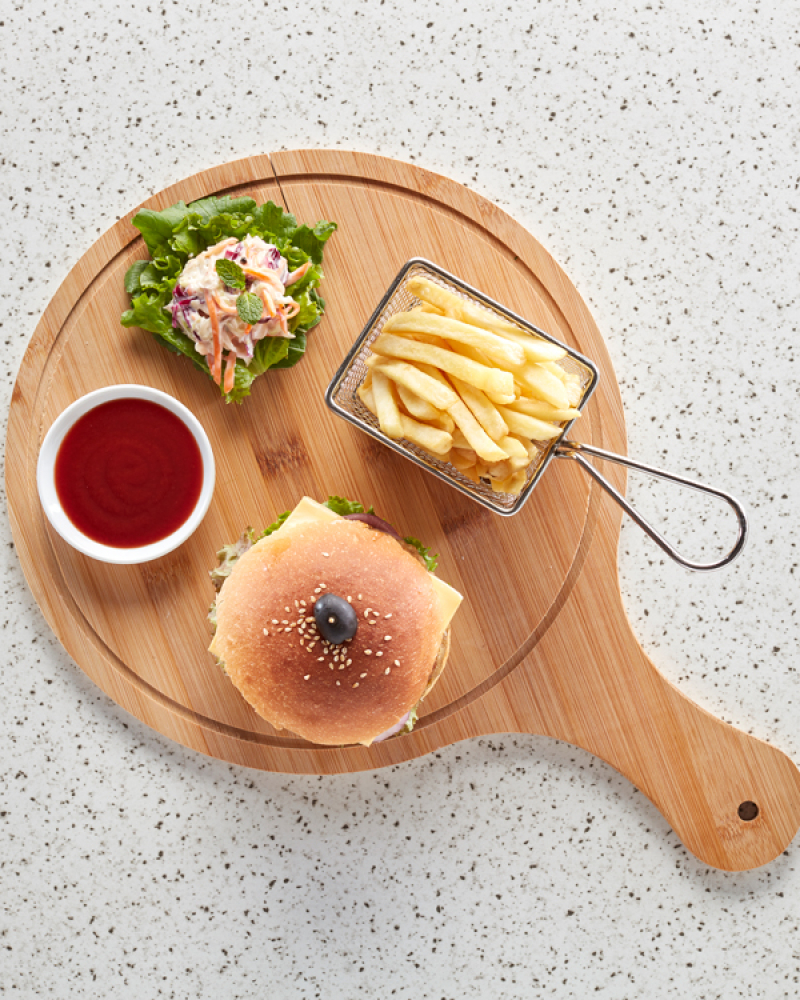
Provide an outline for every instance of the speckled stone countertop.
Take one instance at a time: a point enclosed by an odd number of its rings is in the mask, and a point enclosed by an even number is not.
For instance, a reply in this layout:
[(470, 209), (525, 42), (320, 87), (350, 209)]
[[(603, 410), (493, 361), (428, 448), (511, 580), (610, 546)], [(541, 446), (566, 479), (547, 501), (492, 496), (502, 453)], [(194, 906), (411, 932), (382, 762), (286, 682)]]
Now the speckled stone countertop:
[[(729, 490), (747, 502), (753, 534), (741, 559), (717, 575), (693, 575), (673, 565), (634, 526), (624, 526), (619, 559), (623, 592), (634, 630), (661, 670), (702, 706), (800, 758), (800, 684), (797, 649), (800, 410), (798, 406), (798, 80), (800, 9), (794, 0), (612, 4), (607, 0), (497, 4), (362, 0), (291, 5), (204, 0), (133, 5), (104, 0), (43, 5), (0, 0), (3, 267), (0, 273), (3, 415), (27, 341), (59, 283), (97, 236), (147, 196), (200, 169), (252, 153), (304, 147), (348, 147), (407, 159), (460, 180), (510, 211), (555, 255), (584, 297), (608, 343), (626, 407), (630, 453)], [(148, 730), (95, 689), (56, 642), (24, 583), (3, 512), (4, 585), (0, 821), (0, 992), (10, 997), (427, 998), (791, 998), (800, 993), (800, 881), (797, 843), (764, 869), (733, 875), (706, 868), (688, 853), (651, 804), (609, 767), (578, 749), (534, 736), (472, 741), (394, 769), (344, 778), (293, 778), (238, 769), (185, 750)], [(688, 548), (725, 543), (728, 528), (718, 510), (632, 479), (629, 495)]]

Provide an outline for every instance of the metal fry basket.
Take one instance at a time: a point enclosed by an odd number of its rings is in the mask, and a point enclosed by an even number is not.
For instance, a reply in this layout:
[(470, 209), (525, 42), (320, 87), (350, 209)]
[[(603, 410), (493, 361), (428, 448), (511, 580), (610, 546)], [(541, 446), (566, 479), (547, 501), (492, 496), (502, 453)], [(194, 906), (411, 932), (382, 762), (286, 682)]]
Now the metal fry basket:
[[(331, 410), (394, 451), (417, 464), (492, 511), (505, 516), (513, 515), (521, 509), (553, 458), (568, 458), (576, 461), (605, 489), (665, 552), (682, 565), (695, 570), (718, 569), (737, 556), (744, 544), (747, 530), (746, 516), (740, 504), (730, 495), (705, 485), (585, 444), (565, 439), (574, 421), (563, 422), (560, 436), (552, 440), (539, 442), (527, 470), (524, 486), (519, 494), (495, 492), (488, 481), (473, 482), (451, 464), (406, 439), (394, 440), (382, 432), (377, 419), (362, 402), (357, 393), (369, 370), (366, 363), (371, 354), (371, 347), (390, 317), (421, 304), (408, 287), (410, 279), (419, 276), (519, 327), (521, 331), (564, 348), (566, 355), (557, 363), (566, 371), (577, 375), (580, 382), (580, 398), (575, 408), (582, 411), (597, 385), (599, 375), (596, 365), (590, 360), (449, 272), (422, 258), (413, 258), (404, 264), (350, 350), (327, 388), (325, 400)], [(711, 563), (692, 562), (681, 556), (586, 459), (587, 455), (614, 462), (722, 499), (733, 508), (739, 523), (739, 532), (735, 545), (723, 558)]]

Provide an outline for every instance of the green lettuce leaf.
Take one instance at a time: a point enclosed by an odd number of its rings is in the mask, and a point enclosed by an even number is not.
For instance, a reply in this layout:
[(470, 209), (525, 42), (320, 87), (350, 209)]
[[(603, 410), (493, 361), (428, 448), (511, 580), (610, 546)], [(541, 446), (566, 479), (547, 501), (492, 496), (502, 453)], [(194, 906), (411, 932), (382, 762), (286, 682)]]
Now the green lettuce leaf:
[(279, 516), (275, 522), (274, 522), (264, 530), (261, 537), (265, 537), (272, 534), (279, 529), (290, 515), (292, 511), (285, 511)]
[(351, 501), (338, 496), (330, 496), (323, 505), (335, 513), (344, 516), (349, 514), (364, 513), (365, 510), (364, 505), (357, 501)]
[(138, 327), (153, 333), (170, 351), (186, 355), (197, 368), (211, 378), (208, 361), (196, 351), (193, 340), (172, 326), (170, 306), (173, 290), (187, 261), (224, 238), (257, 236), (276, 246), (294, 271), (310, 260), (313, 266), (288, 289), (300, 306), (299, 313), (289, 322), (293, 339), (265, 338), (257, 344), (249, 366), (241, 360), (236, 361), (234, 387), (228, 394), (219, 388), (226, 402), (241, 402), (250, 392), (253, 379), (271, 368), (288, 368), (299, 362), (305, 353), (308, 332), (321, 321), (326, 304), (316, 290), (323, 276), (321, 266), (324, 245), (337, 227), (334, 222), (320, 221), (314, 227), (298, 226), (295, 217), (270, 201), (259, 205), (250, 197), (211, 196), (188, 204), (180, 202), (160, 212), (142, 209), (131, 221), (141, 233), (152, 259), (135, 261), (125, 275), (124, 286), (131, 299), (131, 306), (122, 314), (121, 322), (124, 327)]
[(404, 542), (417, 550), (422, 558), (429, 572), (434, 572), (438, 563), (438, 554), (432, 555), (429, 547), (425, 547), (419, 539), (408, 536), (404, 538)]

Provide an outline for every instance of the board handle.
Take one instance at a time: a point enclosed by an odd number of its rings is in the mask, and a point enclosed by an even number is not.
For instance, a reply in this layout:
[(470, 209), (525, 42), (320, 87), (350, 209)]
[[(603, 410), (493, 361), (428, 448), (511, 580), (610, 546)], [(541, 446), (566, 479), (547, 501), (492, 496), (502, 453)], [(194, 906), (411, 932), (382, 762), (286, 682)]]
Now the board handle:
[(720, 720), (688, 698), (660, 673), (639, 645), (626, 616), (619, 590), (609, 583), (616, 578), (615, 549), (610, 544), (594, 551), (576, 585), (550, 626), (519, 665), (472, 707), (493, 724), (494, 732), (513, 731), (543, 734), (580, 746), (612, 765), (650, 798), (688, 848), (704, 863), (724, 870), (746, 870), (766, 864), (784, 851), (800, 828), (800, 771), (790, 758), (776, 748)]

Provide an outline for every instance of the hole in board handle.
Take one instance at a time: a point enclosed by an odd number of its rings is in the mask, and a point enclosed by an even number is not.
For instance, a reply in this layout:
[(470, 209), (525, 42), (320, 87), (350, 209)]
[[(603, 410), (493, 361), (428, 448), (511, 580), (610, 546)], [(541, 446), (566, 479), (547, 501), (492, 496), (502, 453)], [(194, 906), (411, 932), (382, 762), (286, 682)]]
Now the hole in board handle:
[(738, 809), (738, 815), (740, 819), (746, 822), (754, 820), (759, 815), (759, 807), (753, 801), (746, 801), (741, 803)]

